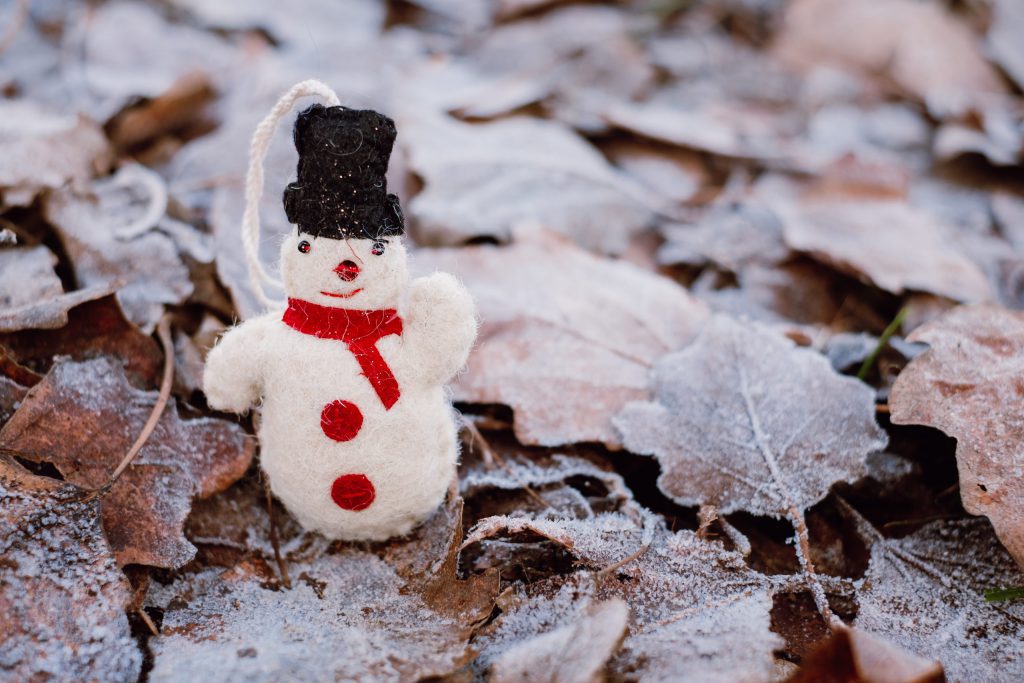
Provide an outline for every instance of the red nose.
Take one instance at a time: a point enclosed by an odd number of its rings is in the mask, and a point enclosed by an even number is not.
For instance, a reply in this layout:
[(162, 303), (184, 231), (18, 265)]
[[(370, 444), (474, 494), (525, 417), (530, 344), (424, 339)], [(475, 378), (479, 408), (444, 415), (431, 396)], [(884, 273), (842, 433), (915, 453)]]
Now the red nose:
[(359, 274), (360, 270), (357, 264), (350, 260), (347, 260), (340, 263), (335, 267), (334, 272), (343, 280), (347, 282), (353, 281)]

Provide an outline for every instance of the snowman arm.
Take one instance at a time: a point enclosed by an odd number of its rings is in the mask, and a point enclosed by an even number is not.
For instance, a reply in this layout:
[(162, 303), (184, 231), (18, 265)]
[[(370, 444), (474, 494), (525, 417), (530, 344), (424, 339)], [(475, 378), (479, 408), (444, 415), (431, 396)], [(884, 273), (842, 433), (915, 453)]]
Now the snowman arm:
[(406, 329), (403, 335), (413, 369), (426, 383), (443, 383), (451, 379), (465, 364), (477, 333), (477, 324), (474, 301), (468, 291), (451, 274), (438, 272), (431, 275), (415, 279), (410, 286), (407, 311), (404, 317)]
[(218, 341), (207, 357), (203, 378), (203, 388), (209, 405), (214, 409), (243, 414), (262, 397), (263, 386), (261, 350), (266, 332), (264, 319), (254, 319), (229, 329)]

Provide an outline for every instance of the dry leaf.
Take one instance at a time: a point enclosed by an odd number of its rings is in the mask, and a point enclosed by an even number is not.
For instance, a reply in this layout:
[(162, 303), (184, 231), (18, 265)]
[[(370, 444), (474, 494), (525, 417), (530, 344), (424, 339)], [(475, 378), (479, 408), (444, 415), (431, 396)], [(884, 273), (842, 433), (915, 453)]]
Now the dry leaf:
[(680, 505), (714, 504), (723, 514), (741, 510), (761, 515), (786, 516), (793, 507), (802, 510), (821, 500), (836, 481), (852, 482), (864, 474), (866, 454), (885, 448), (888, 439), (874, 420), (874, 392), (860, 381), (836, 374), (825, 358), (815, 352), (796, 348), (787, 338), (715, 315), (690, 347), (660, 359), (652, 372), (656, 402), (628, 404), (613, 420), (628, 450), (657, 457), (663, 469), (657, 485)]
[(40, 190), (60, 188), (67, 182), (80, 183), (109, 169), (112, 155), (105, 135), (98, 125), (83, 117), (58, 113), (26, 100), (0, 100), (0, 187), (3, 191), (3, 203), (9, 205), (28, 205)]
[(91, 680), (135, 682), (140, 674), (143, 658), (134, 641), (124, 611), (130, 596), (128, 582), (118, 568), (99, 525), (97, 503), (78, 501), (79, 491), (71, 485), (31, 474), (8, 458), (0, 459), (0, 616), (0, 649), (3, 653), (1, 666), (5, 680)]
[(629, 607), (622, 599), (614, 598), (607, 601), (591, 605), (574, 621), (532, 638), (525, 639), (507, 650), (495, 659), (489, 680), (499, 683), (524, 683), (541, 680), (557, 683), (592, 683), (604, 681), (603, 668), (620, 644), (626, 632)]
[(698, 154), (685, 150), (665, 149), (660, 146), (623, 141), (616, 141), (601, 147), (616, 165), (652, 191), (662, 196), (668, 201), (681, 204), (692, 200), (712, 182), (710, 172), (704, 161)]
[(942, 661), (949, 681), (1008, 681), (1024, 679), (1024, 661), (1020, 645), (1024, 640), (1024, 601), (987, 603), (982, 595), (987, 590), (1024, 585), (1024, 574), (998, 543), (985, 519), (949, 522), (935, 522), (902, 539), (875, 539), (871, 552), (871, 562), (858, 594), (859, 609), (855, 627), (880, 635), (910, 652)]
[(50, 368), (56, 357), (64, 357), (82, 360), (104, 355), (120, 358), (130, 378), (144, 384), (158, 384), (163, 360), (158, 344), (126, 319), (114, 295), (90, 289), (70, 293), (53, 302), (68, 302), (71, 307), (66, 314), (66, 323), (57, 329), (22, 329), (13, 333), (0, 332), (0, 344), (8, 350), (16, 361), (43, 372)]
[(165, 611), (161, 635), (149, 641), (156, 661), (149, 680), (162, 683), (216, 679), (254, 681), (405, 681), (444, 676), (461, 667), (469, 658), (464, 630), (460, 622), (432, 611), (417, 594), (403, 591), (404, 582), (387, 563), (372, 554), (350, 549), (289, 566), (293, 579), (292, 589), (282, 590), (244, 564), (230, 571), (206, 570), (194, 576), (182, 576), (154, 598)]
[(997, 72), (984, 58), (970, 29), (940, 4), (910, 0), (861, 0), (853, 4), (839, 0), (796, 0), (788, 5), (781, 32), (776, 38), (775, 52), (786, 64), (807, 70), (827, 65), (849, 69), (869, 78), (882, 76), (901, 90), (926, 103), (932, 112), (939, 115), (962, 112), (977, 100), (993, 93), (1003, 93), (1006, 89)]
[[(204, 239), (189, 226), (174, 223), (164, 216), (167, 198), (163, 181), (154, 173), (137, 166), (126, 166), (111, 178), (93, 182), (89, 196), (67, 189), (52, 194), (46, 203), (46, 217), (58, 228), (64, 248), (71, 258), (79, 284), (86, 286), (113, 286), (118, 288), (118, 298), (130, 319), (145, 329), (153, 329), (166, 304), (181, 304), (195, 291), (188, 270), (179, 253), (187, 251), (191, 245), (186, 242), (191, 236), (201, 243)], [(192, 250), (191, 256), (207, 257)]]
[(1020, 409), (1024, 389), (1024, 314), (992, 306), (971, 306), (958, 308), (914, 331), (908, 339), (929, 344), (931, 348), (913, 360), (897, 378), (889, 402), (893, 422), (897, 424), (923, 424), (940, 429), (957, 439), (957, 459), (962, 503), (968, 512), (989, 517), (1001, 541), (1020, 564), (1024, 566), (1024, 479), (1024, 418)]
[(687, 343), (706, 317), (706, 308), (689, 298), (683, 289), (667, 279), (645, 272), (630, 264), (598, 258), (549, 233), (519, 233), (514, 244), (506, 247), (481, 246), (447, 250), (420, 250), (413, 256), (421, 273), (434, 268), (451, 272), (464, 281), (474, 296), (483, 325), (466, 373), (460, 376), (455, 388), (455, 400), (479, 403), (501, 403), (514, 408), (516, 434), (523, 444), (553, 445), (596, 440), (613, 446), (619, 442), (609, 420), (626, 402), (647, 396), (647, 370), (656, 358)]
[[(182, 529), (194, 497), (205, 498), (226, 488), (243, 474), (251, 461), (253, 444), (236, 424), (213, 418), (181, 419), (173, 402), (167, 407), (155, 430), (134, 461), (101, 502), (104, 529), (120, 565), (139, 564), (177, 569), (192, 558), (196, 550), (183, 536)], [(156, 400), (156, 393), (136, 390), (127, 381), (122, 367), (106, 357), (88, 361), (58, 363), (28, 395), (17, 412), (0, 432), (0, 445), (33, 462), (52, 462), (69, 481), (87, 489), (102, 486), (139, 434)]]
[(806, 200), (798, 206), (789, 206), (784, 210), (785, 240), (794, 249), (810, 253), (815, 258), (893, 293), (899, 294), (909, 290), (928, 292), (960, 301), (987, 301), (993, 298), (992, 287), (980, 269), (957, 248), (952, 230), (924, 210), (896, 201), (842, 200)]
[(56, 257), (47, 247), (40, 245), (35, 247), (22, 247), (0, 250), (0, 333), (14, 332), (25, 329), (58, 328), (68, 323), (68, 310), (84, 302), (99, 298), (111, 292), (108, 288), (94, 287), (64, 295), (62, 283), (53, 270), (58, 261)]
[(657, 208), (660, 200), (612, 167), (599, 152), (562, 123), (517, 116), (489, 123), (472, 125), (415, 110), (396, 118), (401, 133), (397, 141), (409, 152), (410, 169), (423, 178), (425, 189), (410, 202), (407, 210), (416, 221), (417, 237), (430, 243), (455, 244), (484, 235), (508, 242), (517, 223), (537, 222), (572, 239), (584, 247), (608, 253), (619, 253), (627, 247), (630, 237), (646, 227), (653, 219), (652, 207)]
[(941, 664), (917, 656), (893, 646), (885, 641), (858, 629), (843, 628), (837, 631), (825, 642), (804, 659), (798, 672), (786, 679), (786, 683), (945, 683)]

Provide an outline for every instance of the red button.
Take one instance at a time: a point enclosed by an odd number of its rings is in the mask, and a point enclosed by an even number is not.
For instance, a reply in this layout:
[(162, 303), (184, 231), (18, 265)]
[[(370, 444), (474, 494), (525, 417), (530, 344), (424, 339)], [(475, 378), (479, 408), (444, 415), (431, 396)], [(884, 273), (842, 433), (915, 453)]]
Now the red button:
[(341, 442), (349, 441), (356, 437), (362, 427), (363, 417), (360, 410), (355, 404), (341, 400), (337, 400), (324, 407), (321, 416), (321, 426), (325, 435), (333, 440)]
[(375, 489), (369, 479), (363, 474), (346, 474), (336, 479), (332, 485), (331, 496), (335, 503), (342, 509), (353, 511), (359, 511), (368, 508), (375, 499)]

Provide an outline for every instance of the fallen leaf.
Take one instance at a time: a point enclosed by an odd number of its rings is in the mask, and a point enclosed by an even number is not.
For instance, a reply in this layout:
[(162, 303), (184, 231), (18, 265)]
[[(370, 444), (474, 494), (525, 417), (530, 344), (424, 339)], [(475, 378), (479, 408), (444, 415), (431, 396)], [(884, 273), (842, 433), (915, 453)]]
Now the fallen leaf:
[(33, 475), (7, 457), (0, 458), (0, 579), (0, 645), (4, 675), (11, 680), (70, 680), (137, 681), (142, 667), (142, 655), (135, 642), (124, 611), (130, 597), (129, 584), (115, 562), (99, 524), (97, 502), (80, 502), (78, 489), (70, 484)]
[(564, 124), (525, 117), (512, 117), (488, 123), (468, 124), (416, 110), (396, 117), (400, 133), (397, 142), (408, 151), (411, 170), (424, 179), (425, 187), (409, 204), (409, 212), (416, 221), (416, 238), (431, 244), (455, 244), (484, 235), (506, 242), (512, 238), (512, 230), (523, 221), (535, 222), (568, 236), (582, 246), (611, 254), (625, 250), (631, 236), (650, 225), (660, 200), (611, 166), (603, 156)]
[[(137, 564), (170, 568), (180, 567), (192, 558), (196, 550), (183, 536), (182, 529), (194, 497), (205, 498), (224, 489), (243, 474), (251, 462), (253, 445), (238, 425), (214, 418), (181, 419), (172, 401), (137, 457), (102, 501), (101, 508), (104, 529), (120, 565)], [(29, 394), (0, 432), (0, 445), (33, 462), (52, 462), (67, 480), (85, 488), (98, 488), (106, 481), (138, 435), (156, 402), (156, 393), (137, 390), (127, 382), (122, 366), (103, 357), (83, 362), (59, 362)]]
[(506, 247), (478, 246), (456, 249), (418, 250), (413, 257), (418, 271), (445, 270), (461, 278), (473, 294), (483, 323), (466, 371), (455, 384), (455, 400), (477, 403), (501, 403), (514, 408), (516, 435), (522, 443), (551, 446), (593, 440), (614, 446), (620, 442), (608, 419), (627, 402), (647, 396), (647, 371), (656, 358), (683, 345), (691, 339), (707, 315), (705, 307), (688, 297), (684, 289), (667, 279), (648, 273), (630, 264), (603, 259), (584, 252), (565, 239), (545, 232), (519, 233), (514, 243)]
[(940, 116), (962, 112), (976, 101), (992, 94), (1004, 93), (1007, 89), (995, 70), (982, 55), (977, 41), (971, 30), (942, 5), (911, 0), (863, 0), (854, 4), (839, 0), (798, 0), (788, 4), (781, 32), (776, 37), (774, 52), (785, 64), (808, 71), (826, 64), (851, 70), (867, 78), (883, 77), (902, 91), (924, 102), (932, 113)]
[(945, 683), (941, 663), (922, 658), (900, 649), (875, 636), (857, 629), (844, 628), (837, 631), (805, 659), (797, 673), (786, 679), (786, 683)]
[(962, 503), (968, 512), (989, 517), (1001, 541), (1020, 564), (1024, 567), (1024, 479), (1020, 476), (1024, 463), (1024, 419), (1019, 408), (1024, 391), (1024, 314), (993, 306), (971, 306), (957, 308), (912, 332), (908, 340), (928, 343), (930, 348), (911, 362), (898, 376), (889, 401), (892, 421), (896, 424), (922, 424), (937, 428), (957, 439), (956, 453)]
[(613, 420), (628, 451), (657, 456), (662, 468), (658, 487), (682, 506), (713, 504), (724, 514), (741, 510), (761, 515), (786, 516), (793, 507), (803, 510), (823, 499), (834, 482), (853, 482), (865, 473), (865, 456), (886, 446), (887, 438), (874, 419), (874, 393), (867, 385), (834, 372), (826, 359), (814, 351), (799, 349), (782, 336), (715, 315), (691, 346), (659, 359), (653, 370), (655, 402), (631, 402)]
[(993, 299), (992, 288), (984, 274), (955, 244), (953, 231), (924, 210), (899, 201), (837, 200), (808, 200), (784, 208), (784, 238), (791, 248), (811, 254), (814, 258), (896, 294), (911, 290), (937, 294), (959, 301), (984, 301)]
[[(182, 304), (194, 291), (188, 269), (180, 254), (188, 248), (188, 236), (203, 241), (193, 228), (177, 223), (173, 228), (165, 214), (167, 196), (163, 181), (154, 173), (138, 166), (125, 166), (117, 175), (92, 183), (89, 194), (81, 194), (70, 189), (54, 192), (47, 200), (45, 210), (47, 219), (56, 226), (65, 249), (71, 258), (76, 277), (81, 285), (117, 287), (119, 299), (129, 319), (145, 329), (152, 330), (167, 304)], [(183, 232), (187, 237), (179, 237), (171, 230)]]
[(986, 603), (983, 592), (995, 588), (1024, 585), (1024, 574), (998, 543), (987, 521), (978, 519), (932, 523), (903, 539), (884, 539), (877, 535), (871, 549), (871, 562), (858, 593), (859, 608), (854, 627), (882, 636), (906, 650), (941, 661), (950, 681), (1017, 680), (1024, 677), (1024, 660), (1019, 646), (1024, 638), (1024, 602)]
[(27, 100), (0, 100), (0, 187), (3, 191), (3, 203), (7, 205), (28, 205), (41, 190), (59, 188), (69, 182), (80, 184), (97, 174), (104, 173), (111, 165), (112, 153), (103, 131), (97, 124), (82, 116), (62, 114)]
[(129, 376), (140, 383), (154, 385), (158, 383), (163, 361), (158, 344), (127, 320), (115, 296), (104, 289), (88, 289), (70, 293), (53, 302), (67, 302), (70, 307), (66, 315), (66, 324), (54, 329), (21, 329), (12, 333), (0, 332), (0, 342), (19, 363), (27, 364), (41, 373), (50, 369), (56, 357), (67, 357), (76, 360), (85, 360), (101, 354), (119, 358)]
[(68, 310), (82, 303), (110, 294), (109, 288), (95, 287), (64, 294), (62, 282), (53, 270), (58, 261), (56, 257), (47, 247), (40, 245), (35, 247), (23, 247), (0, 250), (0, 333), (15, 332), (27, 329), (49, 329), (62, 327), (68, 323)]
[(621, 642), (626, 632), (629, 607), (622, 599), (613, 598), (590, 606), (573, 622), (558, 627), (540, 635), (524, 639), (495, 658), (489, 680), (499, 683), (523, 683), (541, 678), (562, 683), (592, 683), (604, 680), (603, 669)]
[(161, 635), (150, 640), (155, 663), (149, 679), (155, 682), (193, 681), (211, 678), (254, 681), (306, 680), (403, 681), (445, 676), (459, 668), (470, 658), (463, 626), (458, 621), (432, 611), (417, 594), (403, 591), (404, 582), (386, 562), (371, 554), (348, 548), (341, 552), (290, 565), (292, 576), (299, 577), (288, 591), (271, 584), (243, 565), (227, 571), (207, 570), (191, 576), (183, 575), (161, 592), (156, 604), (165, 610)]

